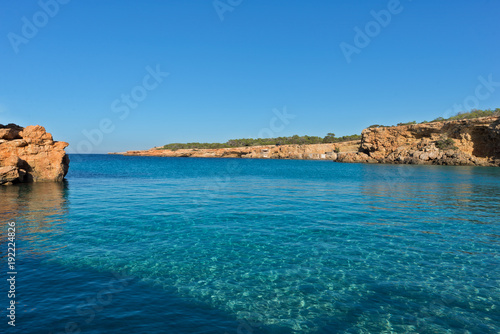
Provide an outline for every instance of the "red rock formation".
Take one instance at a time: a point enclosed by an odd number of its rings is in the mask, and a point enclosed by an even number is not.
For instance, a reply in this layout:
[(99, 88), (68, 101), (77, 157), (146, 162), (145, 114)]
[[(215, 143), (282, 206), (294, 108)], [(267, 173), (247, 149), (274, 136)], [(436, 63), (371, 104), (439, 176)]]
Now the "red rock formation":
[(30, 126), (23, 128), (14, 124), (0, 125), (0, 184), (6, 184), (22, 182), (62, 181), (68, 170), (69, 164), (69, 159), (64, 149), (69, 143), (53, 141), (52, 135), (45, 130), (42, 126)]
[(367, 159), (382, 163), (426, 164), (500, 166), (500, 117), (490, 117), (399, 126), (370, 128), (363, 130), (359, 155), (364, 154)]

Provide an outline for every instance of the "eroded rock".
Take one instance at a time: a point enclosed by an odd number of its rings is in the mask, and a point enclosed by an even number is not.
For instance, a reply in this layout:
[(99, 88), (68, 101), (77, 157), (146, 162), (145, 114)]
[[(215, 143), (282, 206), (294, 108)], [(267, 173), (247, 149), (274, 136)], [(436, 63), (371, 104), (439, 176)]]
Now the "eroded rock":
[[(363, 130), (360, 148), (360, 152), (367, 154), (372, 158), (380, 162), (389, 163), (422, 164), (457, 165), (499, 166), (498, 161), (500, 157), (500, 117), (484, 117), (475, 119), (438, 122), (399, 126), (370, 128)], [(358, 158), (347, 159), (347, 162), (358, 162)], [(444, 140), (448, 140), (449, 144), (442, 148)]]
[(25, 171), (14, 166), (8, 166), (4, 167), (0, 167), (0, 185), (6, 184), (10, 184), (18, 182), (22, 182), (26, 173)]
[(0, 125), (0, 168), (0, 184), (6, 184), (24, 182), (62, 181), (67, 173), (69, 165), (69, 159), (64, 149), (69, 144), (64, 142), (53, 141), (52, 135), (46, 132), (45, 128), (37, 125), (24, 128), (13, 124), (7, 125)]

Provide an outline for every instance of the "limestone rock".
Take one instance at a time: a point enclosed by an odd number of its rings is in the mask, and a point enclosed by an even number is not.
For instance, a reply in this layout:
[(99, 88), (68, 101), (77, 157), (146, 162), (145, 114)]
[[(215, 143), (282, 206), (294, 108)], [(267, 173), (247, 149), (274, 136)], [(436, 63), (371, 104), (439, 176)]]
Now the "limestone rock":
[(20, 182), (22, 182), (26, 173), (24, 170), (18, 168), (18, 167), (11, 166), (8, 166), (4, 167), (0, 167), (0, 185), (6, 184), (10, 184)]
[(69, 163), (69, 159), (64, 149), (68, 144), (64, 142), (53, 141), (52, 135), (46, 132), (45, 128), (39, 125), (23, 128), (13, 124), (7, 125), (0, 125), (0, 160), (0, 167), (2, 167), (2, 180), (11, 180), (4, 182), (0, 180), (0, 183), (31, 182), (52, 181), (62, 181), (68, 171)]
[(356, 153), (359, 150), (360, 141), (350, 141), (348, 142), (322, 144), (300, 145), (279, 145), (258, 146), (216, 149), (180, 149), (175, 151), (158, 149), (154, 148), (146, 151), (129, 151), (121, 154), (128, 155), (151, 156), (176, 157), (186, 157), (237, 158), (274, 159), (298, 159), (321, 160), (337, 160), (337, 155), (336, 151)]
[[(368, 128), (363, 130), (361, 141), (355, 141), (331, 144), (260, 146), (217, 149), (181, 149), (174, 151), (154, 148), (146, 151), (130, 151), (123, 154), (128, 155), (178, 157), (222, 157), (276, 159), (306, 159), (329, 160), (341, 162), (376, 163), (453, 165), (500, 166), (500, 117), (495, 116), (465, 120), (459, 120), (387, 127)], [(449, 147), (441, 145), (446, 138)]]
[[(367, 154), (372, 158), (380, 162), (389, 163), (422, 164), (457, 165), (467, 165), (500, 166), (497, 161), (500, 157), (500, 117), (494, 116), (465, 120), (459, 120), (389, 127), (370, 128), (363, 130), (360, 148), (360, 152)], [(439, 141), (445, 139), (450, 139), (454, 147), (450, 148), (440, 149), (436, 146)]]
[(18, 126), (13, 124), (10, 124), (6, 127), (2, 128), (0, 128), (0, 139), (7, 140), (11, 140), (21, 138), (19, 135), (20, 131), (22, 131), (22, 128)]

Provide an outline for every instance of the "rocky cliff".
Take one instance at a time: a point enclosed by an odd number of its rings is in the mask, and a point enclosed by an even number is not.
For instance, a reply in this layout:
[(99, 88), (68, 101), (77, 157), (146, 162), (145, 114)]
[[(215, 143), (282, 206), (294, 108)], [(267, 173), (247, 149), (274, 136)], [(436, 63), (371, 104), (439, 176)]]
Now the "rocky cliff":
[(120, 154), (129, 155), (175, 157), (212, 157), (245, 158), (298, 159), (319, 159), (345, 162), (416, 164), (500, 166), (500, 116), (471, 119), (398, 126), (368, 128), (363, 130), (361, 141), (354, 141), (331, 144), (262, 146), (215, 149), (180, 149), (175, 151), (156, 148), (144, 151), (130, 151)]
[(352, 162), (367, 162), (413, 164), (463, 165), (500, 166), (500, 117), (484, 117), (474, 119), (437, 122), (402, 126), (370, 128), (363, 130), (359, 153), (339, 155), (339, 161)]
[(8, 125), (0, 125), (0, 184), (7, 184), (23, 182), (62, 181), (68, 170), (69, 159), (64, 149), (69, 143), (54, 141), (51, 134), (46, 132), (45, 128), (37, 125), (24, 128), (14, 124)]
[(351, 141), (342, 143), (328, 144), (296, 145), (280, 145), (256, 146), (218, 149), (191, 149), (167, 150), (154, 148), (146, 151), (129, 151), (121, 154), (125, 155), (148, 156), (175, 157), (232, 158), (295, 159), (333, 160), (337, 159), (337, 151), (350, 152), (358, 152), (360, 141)]

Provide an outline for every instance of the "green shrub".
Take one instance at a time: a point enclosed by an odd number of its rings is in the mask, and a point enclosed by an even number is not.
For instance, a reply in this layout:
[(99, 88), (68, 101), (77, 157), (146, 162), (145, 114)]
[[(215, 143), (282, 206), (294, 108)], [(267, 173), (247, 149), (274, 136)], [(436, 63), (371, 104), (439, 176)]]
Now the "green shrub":
[(408, 125), (418, 124), (417, 123), (416, 121), (410, 121), (412, 122), (402, 123), (398, 123), (397, 126)]
[(431, 123), (434, 122), (441, 122), (447, 120), (442, 117), (439, 117), (431, 121)]
[[(500, 116), (500, 108), (497, 108), (493, 110), (491, 109), (482, 110), (476, 109), (472, 109), (471, 111), (467, 112), (460, 112), (455, 115), (448, 118), (439, 117), (431, 121), (432, 122), (438, 122), (455, 120), (470, 119), (492, 116)], [(425, 121), (421, 123), (426, 123), (426, 121)]]
[(473, 119), (476, 118), (492, 116), (500, 116), (500, 108), (496, 108), (495, 110), (488, 109), (484, 110), (474, 109), (468, 112), (460, 112), (455, 115), (447, 119), (450, 120)]
[(441, 150), (448, 150), (450, 149), (455, 150), (458, 148), (453, 144), (455, 144), (452, 138), (442, 138), (435, 142), (436, 147)]

